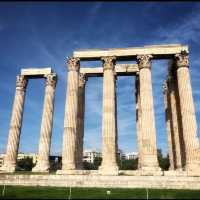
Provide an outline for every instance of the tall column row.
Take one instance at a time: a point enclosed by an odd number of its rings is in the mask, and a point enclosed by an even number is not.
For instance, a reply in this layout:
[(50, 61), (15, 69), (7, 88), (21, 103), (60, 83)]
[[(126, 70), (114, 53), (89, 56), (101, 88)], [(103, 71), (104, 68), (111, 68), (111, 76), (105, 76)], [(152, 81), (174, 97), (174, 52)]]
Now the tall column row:
[(166, 111), (166, 119), (168, 134), (169, 147), (170, 169), (181, 170), (186, 171), (187, 175), (197, 176), (200, 175), (199, 169), (200, 165), (200, 161), (199, 140), (197, 134), (197, 125), (196, 120), (194, 103), (192, 93), (191, 81), (190, 79), (189, 68), (188, 53), (184, 52), (175, 55), (171, 66), (169, 72), (168, 78), (165, 84), (165, 88), (164, 95)]
[[(79, 59), (75, 58), (69, 58), (68, 63), (68, 79), (64, 126), (63, 150), (62, 157), (62, 170), (58, 171), (58, 173), (66, 173), (70, 174), (77, 173), (77, 170), (82, 169), (83, 142), (84, 126), (84, 109), (85, 87), (85, 76), (79, 72), (80, 64)], [(137, 127), (139, 148), (139, 162), (138, 169), (142, 171), (145, 175), (152, 174), (160, 174), (160, 169), (158, 165), (157, 155), (155, 121), (154, 116), (153, 100), (151, 74), (151, 55), (140, 55), (137, 57), (138, 65), (140, 70), (137, 79), (137, 94), (138, 92), (137, 101), (137, 115), (138, 123)], [(115, 57), (102, 57), (103, 65), (103, 107), (102, 130), (102, 162), (99, 168), (99, 173), (105, 175), (118, 175), (117, 152), (118, 147), (117, 142), (117, 123), (116, 116), (117, 118), (116, 103), (116, 88)]]
[[(200, 159), (199, 141), (197, 134), (197, 125), (190, 78), (188, 55), (185, 51), (174, 56), (173, 65), (169, 72), (168, 78), (164, 85), (164, 100), (168, 140), (170, 166), (170, 170), (186, 170), (188, 175), (199, 175)], [(62, 169), (57, 172), (73, 174), (78, 170), (82, 170), (84, 126), (85, 98), (85, 84), (87, 79), (86, 75), (80, 73), (80, 59), (72, 57), (68, 59), (68, 69), (67, 92), (65, 108), (62, 159)], [(138, 150), (139, 154), (138, 165), (138, 170), (144, 175), (161, 175), (161, 170), (158, 163), (156, 140), (155, 115), (154, 111), (152, 86), (151, 63), (152, 55), (137, 55), (137, 62), (139, 71), (136, 75), (136, 115)], [(118, 140), (117, 127), (116, 80), (115, 63), (117, 57), (111, 56), (106, 57), (102, 57), (103, 67), (103, 87), (102, 144), (102, 162), (99, 168), (99, 173), (105, 175), (117, 175), (119, 171), (117, 161)], [(50, 168), (49, 160), (53, 119), (55, 89), (57, 80), (57, 75), (53, 73), (45, 76), (46, 82), (42, 120), (41, 125), (38, 155), (38, 160), (36, 165), (32, 170), (36, 172), (48, 172)], [(16, 89), (10, 125), (6, 156), (2, 170), (9, 172), (15, 171), (19, 144), (22, 121), (25, 96), (28, 79), (26, 76), (17, 76)]]
[[(20, 75), (17, 76), (15, 96), (13, 106), (9, 131), (8, 141), (6, 153), (3, 166), (0, 170), (8, 172), (15, 172), (17, 165), (17, 159), (21, 130), (23, 114), (25, 97), (28, 80), (27, 76)], [(39, 147), (38, 159), (37, 164), (33, 171), (40, 171), (44, 172), (49, 170), (49, 159), (51, 139), (52, 127), (53, 114), (54, 102), (54, 95), (56, 84), (57, 79), (56, 74), (49, 74), (46, 78), (46, 84), (44, 102), (43, 114), (42, 118), (40, 138)]]

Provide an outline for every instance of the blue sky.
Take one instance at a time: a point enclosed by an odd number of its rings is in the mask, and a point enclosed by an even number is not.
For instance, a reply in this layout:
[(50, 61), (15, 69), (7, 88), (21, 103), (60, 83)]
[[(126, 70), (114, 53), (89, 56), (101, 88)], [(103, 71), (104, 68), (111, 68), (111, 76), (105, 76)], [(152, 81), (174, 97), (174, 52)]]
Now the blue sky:
[[(62, 147), (63, 125), (67, 78), (66, 57), (72, 55), (73, 51), (78, 49), (99, 48), (113, 48), (134, 47), (147, 45), (179, 43), (189, 45), (190, 55), (190, 69), (198, 125), (200, 121), (200, 45), (200, 3), (179, 2), (173, 3), (167, 2), (163, 3), (159, 2), (86, 2), (74, 2), (76, 3), (63, 2), (29, 3), (5, 2), (0, 4), (0, 71), (1, 75), (0, 84), (0, 152), (5, 152), (6, 148), (8, 132), (13, 100), (15, 92), (15, 87), (16, 75), (20, 73), (21, 68), (50, 66), (57, 73), (59, 78), (56, 90), (54, 118), (51, 151), (52, 154), (62, 152)], [(134, 77), (119, 77), (117, 81), (118, 107), (118, 142), (119, 148), (126, 152), (137, 151), (137, 143), (135, 121), (135, 98)], [(24, 152), (37, 152), (38, 146), (42, 111), (44, 94), (44, 80), (29, 80), (26, 98), (22, 130), (19, 151)], [(101, 150), (102, 88), (102, 78), (89, 78), (86, 88), (85, 129), (84, 148)], [(166, 131), (162, 89), (162, 85), (166, 75), (167, 67), (167, 60), (161, 61), (153, 61), (152, 69), (154, 104), (156, 118), (157, 140), (157, 146), (167, 153), (167, 136)], [(100, 66), (101, 62), (91, 62), (90, 66)], [(81, 63), (82, 67), (88, 65), (88, 63)]]

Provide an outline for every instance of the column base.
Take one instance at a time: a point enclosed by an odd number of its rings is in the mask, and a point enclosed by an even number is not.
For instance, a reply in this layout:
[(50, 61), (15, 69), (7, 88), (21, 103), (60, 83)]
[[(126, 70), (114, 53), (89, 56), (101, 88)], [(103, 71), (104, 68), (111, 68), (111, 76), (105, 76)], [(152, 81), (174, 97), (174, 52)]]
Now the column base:
[(186, 167), (186, 171), (188, 176), (200, 176), (200, 163), (190, 163), (192, 164), (187, 164)]
[(46, 165), (39, 165), (39, 164), (35, 166), (32, 170), (32, 172), (47, 172), (48, 174), (49, 170), (50, 167)]
[(187, 176), (186, 170), (185, 172), (183, 169), (175, 169), (177, 170), (172, 170), (164, 171), (164, 176)]
[(100, 166), (98, 170), (98, 173), (101, 175), (115, 175), (113, 176), (118, 175), (119, 175), (119, 170), (118, 166)]
[(147, 167), (140, 167), (142, 168), (137, 170), (140, 171), (140, 175), (145, 176), (163, 176), (163, 172), (160, 167), (149, 167), (145, 166)]
[(96, 170), (79, 170), (75, 169), (77, 170), (57, 170), (56, 174), (61, 175), (88, 175), (93, 174), (98, 175), (98, 171)]
[(2, 172), (5, 173), (3, 172), (14, 173), (16, 170), (16, 165), (13, 165), (5, 164), (1, 167), (0, 168), (0, 172)]
[(69, 170), (70, 172), (72, 169), (72, 171), (77, 169), (76, 165), (73, 163), (62, 163), (62, 169), (60, 170), (67, 171)]

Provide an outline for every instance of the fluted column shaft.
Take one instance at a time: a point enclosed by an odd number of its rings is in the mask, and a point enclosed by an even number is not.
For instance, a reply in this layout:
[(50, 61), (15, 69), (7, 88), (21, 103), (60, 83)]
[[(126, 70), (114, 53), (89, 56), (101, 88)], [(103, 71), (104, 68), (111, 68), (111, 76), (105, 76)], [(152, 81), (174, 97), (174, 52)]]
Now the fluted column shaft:
[(79, 59), (73, 57), (68, 59), (68, 74), (67, 91), (67, 95), (65, 108), (64, 131), (63, 142), (62, 163), (62, 170), (72, 170), (76, 169), (76, 155), (77, 133), (77, 124), (78, 104), (78, 90), (79, 70), (80, 66), (79, 61)]
[(199, 142), (197, 134), (197, 125), (195, 113), (195, 109), (193, 100), (191, 83), (189, 71), (189, 66), (188, 55), (185, 51), (180, 54), (176, 54), (175, 56), (177, 71), (178, 89), (179, 93), (181, 110), (182, 122), (183, 134), (185, 146), (186, 154), (186, 170), (190, 173), (194, 173), (192, 172), (199, 174), (200, 161), (199, 154)]
[(52, 131), (53, 121), (54, 101), (54, 97), (56, 84), (57, 78), (56, 74), (50, 74), (46, 76), (46, 82), (45, 93), (43, 111), (42, 120), (41, 124), (40, 137), (39, 145), (38, 160), (35, 168), (33, 168), (33, 171), (42, 172), (50, 171), (49, 170), (50, 166), (49, 161), (50, 152), (51, 140)]
[(139, 76), (136, 76), (135, 85), (136, 85), (135, 89), (136, 87), (136, 95), (135, 93), (136, 101), (136, 124), (137, 134), (137, 138), (138, 154), (138, 169), (141, 169), (142, 157), (142, 140), (141, 123), (141, 106), (139, 85)]
[(116, 161), (117, 153), (117, 148), (116, 150), (117, 144), (117, 140), (116, 132), (117, 134), (116, 125), (116, 112), (115, 107), (116, 109), (115, 98), (115, 78), (114, 63), (115, 57), (104, 57), (103, 59), (102, 57), (103, 63), (104, 72), (103, 81), (103, 110), (102, 131), (102, 135), (103, 139), (102, 144), (102, 163), (99, 169), (100, 169), (101, 173), (103, 174), (112, 175), (116, 175), (118, 172), (117, 159)]
[(176, 107), (177, 119), (179, 134), (180, 147), (181, 155), (181, 163), (182, 167), (181, 170), (185, 168), (185, 164), (186, 160), (185, 162), (186, 156), (185, 145), (183, 133), (182, 119), (181, 112), (180, 101), (178, 89), (177, 75), (175, 75), (176, 77), (174, 79), (174, 90), (176, 102)]
[(155, 116), (154, 118), (153, 96), (152, 91), (151, 69), (151, 62), (150, 60), (152, 56), (150, 55), (139, 55), (138, 57), (137, 55), (137, 60), (139, 68), (139, 78), (140, 90), (141, 112), (141, 121), (142, 143), (142, 162), (141, 164), (142, 170), (153, 171), (161, 170), (158, 166), (157, 152), (156, 141)]
[(19, 75), (18, 77), (17, 75), (16, 86), (16, 90), (13, 107), (10, 125), (8, 140), (7, 149), (3, 167), (2, 169), (5, 171), (9, 172), (13, 172), (15, 171), (17, 158), (19, 143), (21, 130), (23, 114), (24, 104), (26, 89), (27, 84), (27, 80), (25, 76)]
[(76, 163), (77, 169), (83, 169), (83, 163), (82, 165), (83, 155), (83, 147), (84, 129), (84, 120), (85, 102), (85, 86), (86, 80), (87, 78), (85, 74), (79, 74), (79, 80), (78, 97), (78, 116), (77, 135), (78, 133), (77, 140), (77, 144)]
[(180, 125), (178, 119), (177, 106), (177, 102), (175, 86), (175, 77), (172, 77), (170, 74), (168, 82), (170, 103), (171, 109), (171, 120), (173, 131), (175, 147), (174, 152), (175, 150), (175, 168), (177, 169), (181, 169), (182, 167), (181, 149), (180, 132)]
[(170, 103), (169, 90), (167, 83), (168, 82), (165, 82), (163, 88), (164, 100), (165, 112), (165, 116), (167, 131), (168, 149), (169, 159), (170, 165), (169, 170), (174, 170), (175, 168), (175, 153), (174, 134), (172, 125), (172, 121), (171, 117), (172, 115), (172, 111)]

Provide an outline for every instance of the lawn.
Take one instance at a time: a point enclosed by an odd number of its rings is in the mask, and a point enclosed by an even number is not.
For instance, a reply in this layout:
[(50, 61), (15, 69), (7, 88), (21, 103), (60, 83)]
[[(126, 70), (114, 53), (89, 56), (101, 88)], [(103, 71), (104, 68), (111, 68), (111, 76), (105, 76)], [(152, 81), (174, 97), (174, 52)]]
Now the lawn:
[(149, 199), (200, 199), (200, 190), (180, 190), (148, 189), (148, 195), (146, 189), (128, 189), (106, 188), (71, 188), (71, 193), (69, 188), (48, 187), (44, 187), (14, 186), (0, 186), (0, 199), (57, 199), (112, 199), (147, 199), (147, 195)]

